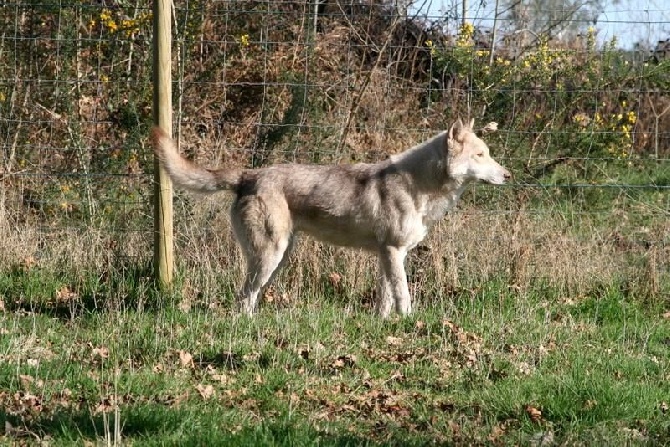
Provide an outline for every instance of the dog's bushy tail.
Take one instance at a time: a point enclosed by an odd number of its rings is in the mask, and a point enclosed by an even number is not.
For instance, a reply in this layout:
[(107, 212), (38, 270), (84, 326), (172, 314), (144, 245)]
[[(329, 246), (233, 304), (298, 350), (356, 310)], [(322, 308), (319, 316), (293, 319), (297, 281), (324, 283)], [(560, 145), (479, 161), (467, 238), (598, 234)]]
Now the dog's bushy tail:
[(154, 127), (151, 131), (151, 141), (154, 152), (158, 158), (160, 163), (165, 169), (176, 186), (196, 192), (206, 194), (228, 189), (236, 189), (240, 182), (243, 170), (238, 169), (222, 169), (212, 170), (201, 167), (181, 156), (178, 152), (175, 142), (160, 127)]

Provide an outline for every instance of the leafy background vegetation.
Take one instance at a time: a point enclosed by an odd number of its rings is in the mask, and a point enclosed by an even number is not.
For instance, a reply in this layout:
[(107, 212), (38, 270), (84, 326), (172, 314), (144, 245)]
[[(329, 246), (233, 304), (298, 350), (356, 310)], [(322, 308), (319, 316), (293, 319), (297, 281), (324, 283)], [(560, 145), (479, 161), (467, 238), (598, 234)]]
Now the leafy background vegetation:
[(538, 14), (533, 34), (516, 32), (514, 13), (492, 46), (483, 30), (461, 21), (427, 22), (405, 16), (389, 3), (324, 2), (316, 15), (311, 4), (291, 2), (187, 2), (174, 16), (175, 127), (184, 153), (204, 164), (255, 167), (280, 162), (344, 163), (381, 160), (444, 129), (459, 116), (500, 123), (500, 132), (486, 137), (494, 155), (515, 174), (514, 186), (496, 188), (478, 186), (466, 194), (459, 210), (447, 217), (409, 258), (407, 267), (418, 310), (414, 317), (380, 322), (371, 314), (376, 264), (368, 255), (301, 240), (293, 261), (265, 293), (260, 314), (250, 321), (231, 311), (242, 260), (229, 231), (226, 195), (202, 199), (180, 194), (176, 200), (178, 277), (170, 293), (157, 293), (151, 276), (151, 188), (153, 159), (145, 139), (151, 122), (152, 13), (147, 2), (100, 5), (20, 2), (0, 6), (3, 34), (0, 43), (0, 130), (2, 137), (0, 215), (0, 417), (3, 443), (68, 445), (85, 443), (293, 445), (426, 444), (660, 444), (669, 442), (670, 249), (668, 60), (622, 49), (616, 41), (598, 43), (596, 29), (571, 21), (563, 38), (551, 32), (557, 25)]

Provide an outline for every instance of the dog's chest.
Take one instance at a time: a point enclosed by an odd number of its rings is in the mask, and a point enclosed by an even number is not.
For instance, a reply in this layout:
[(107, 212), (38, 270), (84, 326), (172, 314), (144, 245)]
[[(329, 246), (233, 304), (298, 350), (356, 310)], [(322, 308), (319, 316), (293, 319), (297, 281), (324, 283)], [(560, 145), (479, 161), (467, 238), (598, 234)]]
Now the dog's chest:
[(463, 186), (449, 191), (443, 194), (432, 196), (427, 196), (423, 208), (423, 220), (426, 225), (430, 227), (434, 223), (444, 217), (448, 211), (455, 207), (465, 187)]

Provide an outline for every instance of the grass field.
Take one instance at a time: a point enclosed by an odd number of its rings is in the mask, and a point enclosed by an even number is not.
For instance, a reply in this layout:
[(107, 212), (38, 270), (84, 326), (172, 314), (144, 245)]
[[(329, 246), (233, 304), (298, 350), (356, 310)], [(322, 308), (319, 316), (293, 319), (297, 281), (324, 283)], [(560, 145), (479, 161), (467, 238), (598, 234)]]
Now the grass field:
[[(425, 245), (408, 258), (411, 288), (417, 300), (417, 312), (409, 318), (379, 321), (371, 311), (375, 261), (362, 254), (303, 242), (275, 287), (266, 292), (259, 314), (252, 319), (231, 312), (234, 290), (241, 274), (240, 259), (219, 203), (204, 201), (193, 205), (177, 203), (193, 213), (180, 213), (178, 254), (180, 258), (174, 292), (158, 295), (152, 285), (150, 270), (116, 256), (104, 231), (54, 233), (48, 258), (23, 258), (19, 247), (30, 252), (35, 238), (6, 231), (4, 240), (18, 261), (0, 272), (0, 422), (5, 428), (0, 440), (4, 444), (86, 445), (109, 444), (160, 445), (546, 445), (670, 445), (670, 322), (666, 252), (617, 239), (608, 242), (592, 223), (571, 221), (563, 208), (558, 216), (485, 213), (466, 204), (464, 210), (440, 224)], [(128, 254), (151, 252), (141, 243), (124, 242)], [(635, 232), (610, 221), (601, 228)], [(667, 228), (667, 220), (645, 222), (651, 228)], [(467, 203), (484, 199), (479, 193), (469, 195)], [(476, 221), (487, 236), (470, 230)], [(202, 224), (224, 225), (219, 233)]]
[[(444, 15), (445, 23), (397, 15), (397, 2), (174, 2), (173, 125), (183, 153), (206, 166), (254, 167), (283, 162), (341, 163), (382, 160), (448, 128), (458, 117), (499, 122), (499, 132), (485, 136), (494, 157), (514, 174), (513, 184), (498, 188), (472, 187), (455, 210), (408, 256), (407, 268), (416, 314), (380, 322), (372, 312), (376, 261), (363, 254), (301, 240), (292, 261), (263, 297), (259, 314), (252, 319), (233, 313), (233, 297), (243, 275), (241, 256), (231, 235), (224, 194), (201, 200), (178, 194), (175, 203), (177, 277), (172, 289), (159, 294), (151, 277), (154, 158), (146, 140), (152, 121), (152, 2), (17, 2), (0, 6), (0, 213), (0, 445), (271, 445), (536, 445), (670, 445), (670, 97), (670, 63), (663, 41), (629, 52), (612, 40), (604, 43), (582, 10), (568, 13), (570, 28), (527, 29), (526, 19), (501, 27), (487, 46), (488, 30)], [(568, 2), (587, 9), (599, 2)]]

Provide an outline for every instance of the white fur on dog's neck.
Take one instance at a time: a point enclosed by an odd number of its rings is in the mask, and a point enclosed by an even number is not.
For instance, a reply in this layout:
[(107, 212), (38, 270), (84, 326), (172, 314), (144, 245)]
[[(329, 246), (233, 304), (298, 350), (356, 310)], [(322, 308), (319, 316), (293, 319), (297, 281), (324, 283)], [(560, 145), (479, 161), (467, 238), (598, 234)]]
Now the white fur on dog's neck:
[(400, 167), (400, 172), (411, 172), (414, 185), (420, 192), (430, 194), (439, 194), (448, 183), (452, 187), (460, 189), (464, 184), (464, 179), (450, 178), (448, 170), (449, 156), (447, 146), (448, 131), (445, 131), (432, 138), (421, 143), (402, 153), (394, 155), (390, 157), (392, 163)]

